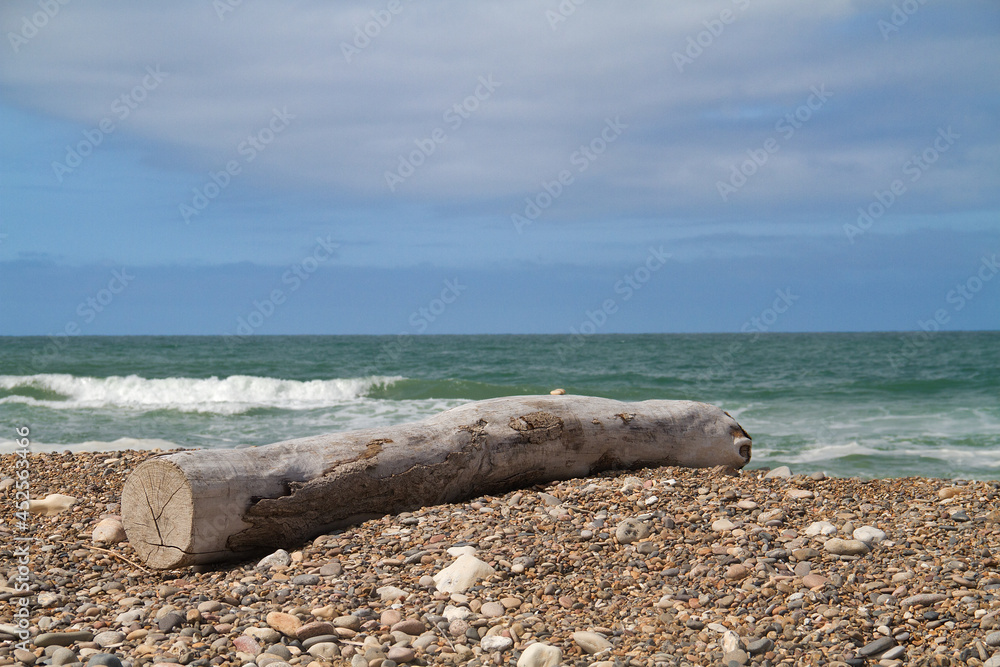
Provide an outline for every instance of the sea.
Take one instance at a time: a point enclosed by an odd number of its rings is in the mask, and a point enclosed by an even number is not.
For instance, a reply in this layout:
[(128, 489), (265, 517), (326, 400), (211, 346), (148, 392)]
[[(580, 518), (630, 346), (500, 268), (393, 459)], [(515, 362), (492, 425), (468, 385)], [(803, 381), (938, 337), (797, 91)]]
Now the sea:
[(742, 334), (652, 335), (459, 335), (178, 337), (0, 337), (0, 452), (14, 452), (18, 429), (28, 428), (31, 451), (203, 448), (229, 448), (259, 445), (316, 434), (397, 424), (420, 419), (467, 402), (510, 395), (547, 394), (554, 389), (621, 400), (686, 399), (716, 404), (731, 413), (753, 437), (753, 458), (748, 468), (790, 466), (793, 472), (869, 478), (916, 476), (967, 479), (1000, 479), (1000, 332), (820, 333), (788, 334)]

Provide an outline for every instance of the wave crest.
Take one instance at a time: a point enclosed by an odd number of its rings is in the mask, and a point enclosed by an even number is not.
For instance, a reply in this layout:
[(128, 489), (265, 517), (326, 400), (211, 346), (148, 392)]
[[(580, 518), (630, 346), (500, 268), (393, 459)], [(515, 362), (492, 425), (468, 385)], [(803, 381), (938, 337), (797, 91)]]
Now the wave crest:
[(252, 409), (271, 408), (291, 410), (303, 410), (333, 406), (365, 398), (370, 392), (383, 389), (404, 378), (380, 376), (301, 381), (275, 378), (237, 375), (226, 377), (192, 378), (176, 377), (156, 379), (145, 378), (135, 375), (100, 378), (58, 374), (39, 374), (28, 376), (0, 376), (0, 403), (21, 403), (59, 409), (119, 408), (143, 411), (168, 410), (222, 414), (238, 414)]

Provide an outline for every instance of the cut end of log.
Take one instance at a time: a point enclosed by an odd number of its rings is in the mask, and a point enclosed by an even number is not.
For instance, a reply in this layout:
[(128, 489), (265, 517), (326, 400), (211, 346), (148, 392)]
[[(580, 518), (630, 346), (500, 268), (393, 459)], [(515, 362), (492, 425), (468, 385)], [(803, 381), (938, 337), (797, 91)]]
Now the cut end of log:
[(144, 562), (155, 568), (165, 569), (179, 567), (193, 562), (190, 555), (194, 512), (193, 497), (190, 484), (184, 472), (175, 464), (163, 458), (156, 458), (142, 463), (127, 480), (122, 493), (122, 519), (130, 542)]

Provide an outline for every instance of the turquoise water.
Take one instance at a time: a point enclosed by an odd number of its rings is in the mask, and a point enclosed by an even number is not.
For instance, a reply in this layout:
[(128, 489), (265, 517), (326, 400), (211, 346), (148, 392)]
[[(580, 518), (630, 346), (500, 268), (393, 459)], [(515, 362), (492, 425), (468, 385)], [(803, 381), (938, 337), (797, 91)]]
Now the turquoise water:
[(507, 395), (548, 393), (552, 388), (622, 400), (689, 399), (717, 404), (735, 416), (755, 440), (751, 468), (787, 464), (800, 473), (821, 470), (835, 475), (1000, 478), (1000, 332), (965, 333), (616, 335), (568, 336), (440, 336), (148, 337), (0, 338), (0, 451), (12, 451), (15, 427), (29, 425), (35, 451), (81, 448), (104, 450), (126, 447), (227, 447), (261, 444), (320, 433), (398, 423), (419, 419), (464, 402)]

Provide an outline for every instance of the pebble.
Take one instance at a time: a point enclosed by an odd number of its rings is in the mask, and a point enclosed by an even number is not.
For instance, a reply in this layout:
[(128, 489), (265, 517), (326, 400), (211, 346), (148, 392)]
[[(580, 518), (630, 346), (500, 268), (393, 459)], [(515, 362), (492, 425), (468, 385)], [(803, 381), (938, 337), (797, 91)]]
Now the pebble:
[(711, 527), (713, 531), (720, 532), (726, 532), (731, 531), (736, 528), (736, 525), (731, 521), (727, 519), (718, 519), (712, 523)]
[(101, 665), (108, 667), (122, 667), (122, 663), (118, 657), (112, 654), (102, 653), (97, 653), (90, 656), (86, 664), (89, 667)]
[[(409, 594), (409, 592), (396, 586), (384, 586), (376, 589), (376, 592), (383, 602), (389, 602), (400, 599), (405, 599)], [(445, 589), (439, 587), (440, 591)]]
[(895, 640), (891, 637), (882, 637), (867, 644), (858, 650), (858, 655), (864, 657), (875, 657), (879, 656), (887, 651), (895, 645)]
[(128, 540), (124, 528), (120, 519), (114, 518), (107, 518), (100, 521), (95, 527), (92, 533), (92, 541), (96, 544), (115, 544)]
[(475, 556), (466, 553), (458, 557), (456, 561), (434, 576), (435, 585), (439, 591), (454, 593), (463, 593), (484, 578), (493, 574), (495, 570), (489, 565)]
[(320, 658), (329, 661), (341, 656), (341, 652), (339, 646), (333, 641), (318, 642), (309, 646), (307, 649), (308, 654), (316, 658)]
[(335, 632), (335, 628), (331, 623), (322, 621), (316, 621), (301, 625), (295, 631), (294, 637), (299, 641), (303, 642), (314, 637), (326, 635), (333, 635)]
[(396, 646), (391, 646), (386, 653), (386, 658), (396, 663), (407, 663), (413, 661), (416, 656), (414, 649), (408, 647)]
[(291, 556), (285, 549), (279, 549), (271, 554), (261, 559), (257, 564), (255, 569), (260, 570), (265, 570), (277, 567), (285, 567), (291, 564)]
[(612, 644), (602, 635), (594, 632), (584, 631), (577, 631), (572, 634), (572, 639), (583, 651), (589, 655), (596, 654), (611, 648)]
[(780, 466), (769, 471), (764, 477), (764, 479), (788, 478), (792, 476), (791, 469), (787, 466)]
[(837, 555), (863, 555), (869, 553), (870, 547), (860, 540), (846, 540), (839, 538), (830, 538), (824, 545), (824, 549), (828, 552)]
[(516, 663), (518, 667), (558, 667), (562, 660), (562, 652), (560, 648), (539, 642), (532, 644), (525, 649)]
[(485, 652), (491, 653), (497, 651), (503, 652), (509, 649), (513, 646), (513, 641), (510, 637), (506, 637), (501, 635), (487, 635), (480, 640), (480, 645)]
[(319, 573), (322, 576), (340, 576), (343, 572), (343, 565), (338, 561), (332, 561), (321, 566)]
[(506, 609), (503, 604), (499, 602), (492, 601), (484, 604), (481, 608), (479, 613), (487, 618), (495, 618), (503, 616), (506, 612)]
[(755, 656), (760, 655), (772, 650), (775, 644), (770, 638), (765, 637), (763, 638), (753, 640), (747, 644), (746, 649), (751, 656)]
[(821, 557), (822, 553), (815, 549), (806, 547), (808, 548), (803, 548), (797, 549), (792, 552), (792, 556), (799, 561), (810, 561)]
[(905, 611), (913, 607), (920, 607), (929, 606), (947, 599), (949, 596), (942, 594), (917, 594), (903, 599), (900, 603), (901, 610)]
[(721, 639), (721, 646), (724, 653), (728, 653), (745, 648), (745, 647), (739, 635), (731, 630), (723, 629), (723, 635)]
[[(85, 662), (105, 649), (133, 667), (210, 667), (214, 665), (323, 667), (327, 665), (513, 665), (532, 644), (567, 651), (566, 664), (657, 667), (667, 664), (713, 665), (876, 664), (879, 655), (885, 667), (932, 657), (926, 667), (982, 666), (998, 649), (994, 635), (1000, 632), (1000, 566), (996, 553), (998, 481), (947, 482), (931, 479), (833, 479), (819, 483), (798, 475), (788, 487), (747, 470), (734, 478), (716, 470), (671, 468), (607, 473), (380, 517), (314, 538), (281, 563), (256, 570), (257, 561), (148, 573), (92, 545), (92, 528), (103, 519), (120, 515), (121, 485), (128, 471), (153, 453), (125, 451), (97, 486), (76, 471), (95, 469), (108, 455), (41, 453), (32, 460), (38, 479), (79, 499), (69, 513), (35, 520), (38, 541), (32, 548), (31, 579), (49, 590), (34, 590), (39, 664)], [(459, 593), (439, 589), (432, 576), (465, 555), (496, 568)], [(896, 539), (860, 558), (831, 555), (823, 545), (837, 537), (857, 539), (876, 520)], [(571, 635), (586, 631), (611, 640), (611, 650), (590, 657)], [(16, 601), (9, 579), (0, 583), (0, 618), (10, 618)], [(270, 613), (286, 614), (299, 623), (291, 636), (279, 632), (265, 622)], [(615, 533), (627, 519), (649, 531), (642, 539), (618, 540)], [(849, 653), (879, 640), (896, 642), (868, 658)], [(104, 633), (124, 635), (124, 643), (107, 649), (93, 640)], [(789, 500), (785, 491), (796, 488), (814, 493), (808, 504)], [(379, 590), (389, 586), (408, 591), (406, 597), (383, 600)], [(939, 498), (940, 489), (960, 487), (961, 497)], [(720, 518), (734, 525), (729, 531), (711, 529)], [(824, 520), (830, 527), (810, 535), (809, 527)], [(0, 624), (0, 642), (10, 640), (9, 625)], [(13, 646), (0, 663), (13, 663)], [(13, 459), (0, 454), (0, 470)], [(961, 521), (958, 509), (975, 520)], [(623, 494), (624, 477), (634, 477)], [(656, 505), (644, 505), (655, 491)]]
[(55, 665), (66, 665), (77, 661), (78, 659), (75, 653), (67, 647), (59, 647), (50, 655), (50, 664)]
[(1000, 652), (997, 652), (985, 662), (983, 663), (983, 667), (1000, 667)]
[(252, 637), (245, 634), (233, 639), (233, 644), (237, 650), (255, 656), (261, 653), (261, 645)]
[(165, 633), (170, 632), (183, 624), (186, 620), (186, 618), (177, 612), (171, 611), (157, 620), (157, 627), (160, 631)]
[(296, 638), (296, 633), (302, 624), (298, 618), (290, 614), (279, 612), (270, 612), (265, 616), (265, 621), (270, 628), (286, 636)]
[(281, 633), (269, 627), (250, 627), (245, 630), (246, 634), (253, 637), (263, 644), (270, 644), (280, 641)]
[(802, 579), (803, 585), (811, 589), (820, 586), (824, 586), (830, 581), (826, 577), (816, 574), (807, 574)]
[(49, 494), (42, 499), (38, 500), (29, 500), (28, 512), (31, 514), (38, 514), (44, 516), (54, 516), (71, 508), (78, 501), (75, 497), (57, 493), (55, 494)]
[(1000, 631), (988, 634), (984, 639), (985, 644), (990, 647), (996, 647), (1000, 646)]
[(853, 531), (853, 538), (864, 543), (870, 547), (874, 544), (878, 544), (884, 541), (886, 537), (885, 532), (872, 526), (861, 526)]
[(14, 649), (13, 656), (17, 661), (23, 665), (34, 665), (37, 659), (37, 657), (30, 651), (19, 647)]
[(827, 535), (832, 535), (837, 533), (837, 528), (832, 523), (825, 521), (817, 521), (812, 523), (805, 529), (804, 534), (808, 536)]
[(97, 634), (92, 641), (102, 648), (114, 647), (122, 644), (125, 640), (125, 636), (123, 633), (114, 631), (108, 631)]
[(58, 646), (69, 646), (74, 643), (89, 642), (93, 640), (94, 634), (87, 631), (68, 631), (64, 632), (60, 632), (42, 633), (36, 636), (33, 642), (36, 647)]
[(905, 646), (896, 646), (891, 648), (880, 656), (880, 660), (896, 660), (901, 658), (905, 655), (906, 651)]
[(647, 523), (634, 518), (628, 518), (623, 520), (616, 526), (615, 533), (615, 539), (621, 544), (628, 544), (645, 539), (650, 533), (650, 529)]
[(744, 649), (735, 649), (735, 650), (724, 652), (723, 659), (723, 663), (728, 667), (732, 667), (735, 665), (745, 665), (751, 660), (749, 655)]
[(422, 621), (415, 619), (405, 619), (398, 622), (391, 627), (391, 631), (396, 632), (402, 632), (408, 635), (417, 636), (428, 630)]

